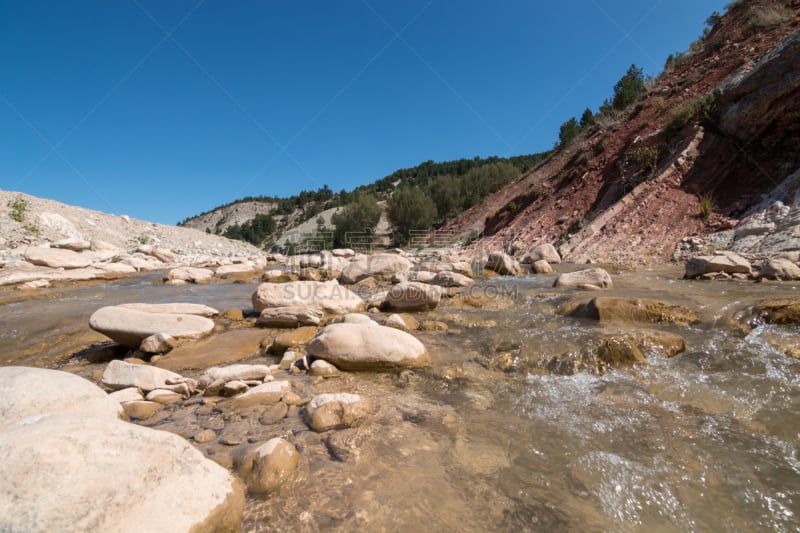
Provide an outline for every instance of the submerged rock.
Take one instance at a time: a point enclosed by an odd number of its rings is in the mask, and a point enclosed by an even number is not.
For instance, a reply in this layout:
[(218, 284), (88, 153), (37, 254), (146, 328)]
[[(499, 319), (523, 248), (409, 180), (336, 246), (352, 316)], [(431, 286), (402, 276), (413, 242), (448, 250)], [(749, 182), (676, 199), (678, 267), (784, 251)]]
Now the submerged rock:
[(308, 355), (326, 360), (343, 370), (369, 370), (426, 366), (430, 360), (423, 344), (413, 336), (403, 331), (383, 326), (371, 321), (367, 323), (344, 323), (328, 325), (307, 346)]
[(245, 480), (249, 491), (254, 494), (265, 494), (273, 492), (291, 478), (299, 460), (299, 454), (293, 444), (282, 438), (273, 438), (257, 447), (248, 453), (238, 471), (239, 475)]
[(687, 307), (654, 300), (611, 297), (596, 297), (586, 303), (574, 304), (566, 304), (562, 309), (562, 313), (578, 318), (588, 318), (600, 321), (642, 322), (647, 323), (661, 323), (681, 325), (691, 325), (701, 322), (699, 314)]
[(359, 395), (342, 393), (336, 394), (328, 394), (316, 395), (306, 407), (306, 417), (309, 425), (315, 432), (323, 432), (335, 429), (354, 427), (361, 425), (372, 411), (372, 405), (370, 400)]

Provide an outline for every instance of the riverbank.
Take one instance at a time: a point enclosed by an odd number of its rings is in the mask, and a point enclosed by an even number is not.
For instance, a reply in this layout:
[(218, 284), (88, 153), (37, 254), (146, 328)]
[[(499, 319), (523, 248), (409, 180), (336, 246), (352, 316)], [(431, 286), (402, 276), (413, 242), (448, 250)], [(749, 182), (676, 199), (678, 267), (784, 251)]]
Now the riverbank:
[[(553, 264), (552, 274), (484, 277), (465, 288), (443, 288), (436, 307), (400, 312), (379, 305), (358, 315), (377, 324), (400, 324), (424, 346), (430, 361), (425, 366), (392, 370), (339, 370), (334, 377), (319, 376), (284, 358), (287, 350), (297, 357), (313, 351), (303, 347), (343, 315), (325, 312), (318, 326), (282, 327), (258, 326), (252, 299), (262, 281), (257, 279), (174, 286), (164, 284), (162, 271), (84, 287), (62, 287), (60, 298), (20, 301), (3, 305), (10, 322), (2, 339), (3, 365), (50, 366), (81, 376), (110, 392), (103, 378), (111, 361), (123, 359), (144, 367), (165, 368), (199, 384), (210, 366), (227, 368), (234, 364), (268, 367), (269, 377), (241, 379), (248, 391), (257, 388), (256, 382), (279, 383), (279, 394), (252, 403), (236, 401), (241, 385), (192, 394), (138, 413), (136, 424), (175, 433), (237, 477), (247, 481), (247, 454), (278, 437), (294, 448), (298, 459), (279, 487), (260, 494), (251, 488), (241, 517), (244, 530), (285, 530), (404, 529), (423, 520), (437, 530), (530, 529), (532, 524), (551, 529), (712, 528), (724, 513), (729, 529), (790, 527), (796, 508), (797, 423), (798, 361), (789, 356), (800, 339), (796, 325), (771, 325), (754, 319), (757, 303), (794, 294), (799, 288), (792, 282), (683, 281), (683, 267), (631, 271), (609, 268), (611, 285), (603, 290), (553, 286), (560, 275), (594, 266)], [(132, 348), (119, 348), (87, 326), (89, 318), (99, 307), (134, 302), (157, 304), (185, 301), (218, 309), (211, 335), (149, 358)], [(324, 394), (357, 395), (368, 402), (367, 413), (336, 429), (314, 431), (309, 414), (310, 402)], [(376, 273), (346, 287), (365, 301), (394, 287), (437, 276), (417, 265), (403, 276)], [(629, 303), (660, 302), (692, 313), (648, 315), (630, 312)], [(629, 310), (610, 321), (574, 310), (594, 300), (594, 309)], [(683, 339), (682, 351), (671, 341)]]

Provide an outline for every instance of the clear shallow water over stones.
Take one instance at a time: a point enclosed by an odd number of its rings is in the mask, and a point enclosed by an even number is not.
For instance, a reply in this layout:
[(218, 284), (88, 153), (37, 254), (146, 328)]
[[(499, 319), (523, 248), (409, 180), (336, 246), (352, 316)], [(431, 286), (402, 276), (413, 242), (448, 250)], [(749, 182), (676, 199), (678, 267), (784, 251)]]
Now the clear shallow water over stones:
[[(412, 315), (420, 321), (445, 322), (448, 331), (413, 331), (431, 355), (431, 367), (397, 372), (345, 372), (331, 379), (284, 375), (301, 404), (320, 394), (356, 393), (372, 403), (372, 413), (357, 427), (316, 433), (307, 426), (301, 405), (283, 403), (234, 410), (225, 399), (206, 401), (197, 397), (166, 406), (141, 424), (169, 430), (185, 437), (205, 454), (232, 469), (247, 450), (276, 437), (285, 437), (300, 455), (293, 478), (272, 495), (248, 498), (243, 525), (245, 531), (334, 531), (371, 530), (480, 531), (795, 530), (800, 510), (800, 436), (800, 361), (785, 355), (800, 339), (798, 326), (760, 325), (746, 329), (732, 316), (764, 299), (799, 295), (797, 284), (681, 281), (682, 268), (659, 272), (611, 272), (614, 287), (597, 294), (552, 286), (557, 274), (519, 278), (498, 277), (465, 289), (466, 296), (443, 300), (435, 310)], [(59, 299), (35, 299), (2, 305), (1, 363), (58, 367), (93, 379), (109, 355), (99, 350), (76, 353), (86, 345), (106, 340), (87, 330), (86, 319), (98, 307), (136, 301), (155, 303), (178, 301), (206, 304), (220, 310), (248, 308), (256, 284), (228, 284), (181, 287), (160, 286), (157, 274), (89, 287), (54, 289)], [(548, 373), (547, 362), (566, 353), (589, 351), (604, 337), (631, 331), (639, 326), (560, 315), (559, 308), (575, 297), (608, 297), (657, 300), (695, 310), (700, 324), (646, 324), (686, 339), (686, 351), (669, 358), (645, 352), (647, 362), (597, 375), (581, 371), (568, 377)], [(257, 355), (240, 363), (274, 364), (280, 357)], [(281, 333), (264, 328), (265, 337)], [(181, 374), (198, 378), (201, 370)]]

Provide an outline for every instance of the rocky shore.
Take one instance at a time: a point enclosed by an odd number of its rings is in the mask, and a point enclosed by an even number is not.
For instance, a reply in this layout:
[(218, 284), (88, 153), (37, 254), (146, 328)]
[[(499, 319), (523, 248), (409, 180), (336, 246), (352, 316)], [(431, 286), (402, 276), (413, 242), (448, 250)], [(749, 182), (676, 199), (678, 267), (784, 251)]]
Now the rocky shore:
[[(538, 276), (563, 267), (555, 247), (545, 244), (519, 254), (521, 261), (499, 250), (475, 257), (474, 251), (434, 250), (363, 255), (346, 249), (294, 257), (260, 254), (195, 262), (166, 248), (141, 245), (134, 254), (122, 253), (110, 245), (76, 239), (26, 248), (22, 258), (0, 270), (5, 283), (22, 282), (13, 272), (66, 272), (127, 264), (131, 270), (165, 267), (164, 285), (211, 283), (229, 278), (260, 283), (239, 309), (217, 309), (201, 304), (132, 302), (99, 308), (86, 319), (88, 326), (107, 337), (107, 362), (87, 380), (64, 372), (16, 367), (0, 367), (0, 382), (7, 393), (0, 403), (0, 453), (4, 458), (2, 529), (63, 529), (64, 525), (117, 530), (161, 530), (166, 529), (223, 531), (239, 528), (245, 498), (268, 498), (294, 479), (305, 448), (299, 436), (305, 430), (320, 435), (329, 453), (343, 461), (356, 461), (359, 445), (341, 439), (342, 431), (364, 427), (387, 410), (386, 399), (358, 385), (358, 373), (389, 373), (404, 382), (420, 373), (431, 372), (450, 380), (465, 370), (441, 365), (423, 340), (439, 335), (457, 335), (460, 328), (492, 327), (487, 321), (470, 323), (457, 309), (503, 309), (503, 299), (474, 290), (476, 282), (496, 276)], [(531, 366), (501, 348), (476, 360), (488, 370), (546, 372), (554, 375), (597, 374), (642, 364), (654, 357), (672, 357), (686, 350), (686, 339), (668, 327), (689, 327), (705, 321), (697, 309), (656, 299), (598, 296), (615, 286), (613, 273), (593, 265), (574, 265), (554, 277), (553, 290), (564, 291), (558, 314), (618, 326), (594, 339), (584, 349), (551, 356)], [(787, 253), (755, 265), (731, 251), (688, 259), (684, 277), (714, 280), (798, 280), (798, 256)], [(735, 318), (740, 331), (761, 323), (800, 324), (800, 299), (792, 298), (765, 300)], [(790, 357), (798, 353), (784, 338), (780, 347)], [(189, 492), (194, 496), (176, 507), (176, 494)], [(26, 281), (24, 287), (40, 286), (47, 276)], [(104, 507), (89, 504), (102, 493)]]

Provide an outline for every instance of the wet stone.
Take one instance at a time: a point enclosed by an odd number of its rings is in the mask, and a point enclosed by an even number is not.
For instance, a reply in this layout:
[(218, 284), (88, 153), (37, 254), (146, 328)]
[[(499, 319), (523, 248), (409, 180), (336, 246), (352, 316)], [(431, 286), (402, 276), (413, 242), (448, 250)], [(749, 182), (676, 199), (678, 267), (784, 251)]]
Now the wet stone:
[(263, 425), (271, 425), (276, 423), (285, 417), (288, 412), (288, 407), (284, 402), (280, 402), (265, 409), (259, 418), (259, 423)]
[(205, 429), (194, 434), (193, 438), (196, 442), (200, 444), (204, 444), (212, 441), (216, 439), (217, 435), (215, 431), (209, 429)]

